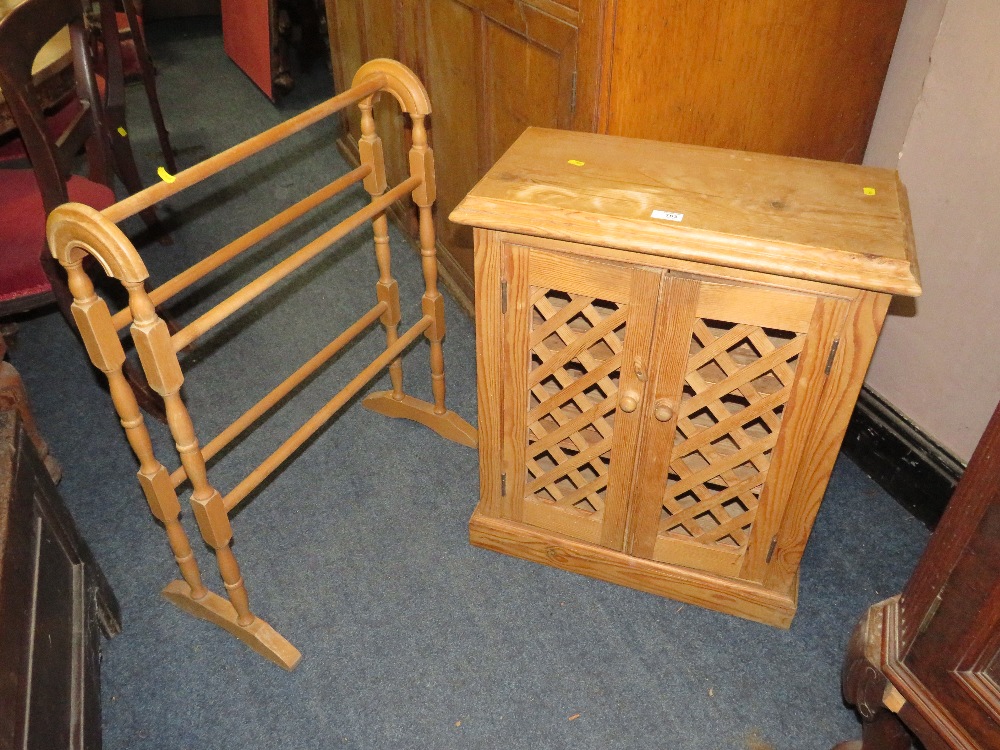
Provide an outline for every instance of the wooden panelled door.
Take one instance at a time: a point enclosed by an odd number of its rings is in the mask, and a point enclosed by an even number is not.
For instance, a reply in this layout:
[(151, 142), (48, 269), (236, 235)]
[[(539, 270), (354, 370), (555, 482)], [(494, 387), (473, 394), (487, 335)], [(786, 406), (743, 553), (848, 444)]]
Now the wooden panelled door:
[[(528, 125), (590, 131), (596, 127), (596, 104), (600, 67), (598, 49), (602, 0), (331, 0), (327, 2), (336, 80), (347, 86), (362, 63), (375, 57), (394, 57), (413, 69), (424, 82), (433, 103), (431, 134), (439, 180), (435, 215), (438, 240), (449, 251), (438, 256), (447, 274), (472, 299), (473, 246), (471, 228), (446, 221), (448, 214)], [(399, 181), (406, 168), (405, 160), (393, 164), (393, 154), (405, 152), (405, 144), (385, 144), (389, 181)], [(360, 134), (356, 114), (348, 113), (349, 149), (354, 152)], [(378, 117), (398, 117), (396, 104), (385, 97), (376, 111)], [(398, 126), (380, 127), (380, 132), (403, 132)]]
[(509, 415), (501, 506), (505, 517), (636, 556), (758, 582), (764, 580), (792, 492), (789, 480), (768, 481), (770, 465), (797, 466), (810, 425), (798, 410), (785, 408), (794, 399), (821, 397), (825, 364), (846, 317), (848, 300), (700, 278), (667, 270), (596, 260), (513, 244), (504, 246), (507, 310), (504, 316), (504, 412)]
[(472, 230), (446, 221), (448, 215), (482, 176), (529, 125), (572, 129), (576, 107), (574, 87), (580, 85), (577, 69), (579, 29), (573, 24), (574, 13), (561, 12), (562, 18), (542, 12), (528, 4), (509, 0), (414, 0), (424, 33), (423, 41), (425, 78), (434, 107), (432, 129), (438, 170), (450, 177), (439, 185), (437, 235), (464, 269), (472, 269)]

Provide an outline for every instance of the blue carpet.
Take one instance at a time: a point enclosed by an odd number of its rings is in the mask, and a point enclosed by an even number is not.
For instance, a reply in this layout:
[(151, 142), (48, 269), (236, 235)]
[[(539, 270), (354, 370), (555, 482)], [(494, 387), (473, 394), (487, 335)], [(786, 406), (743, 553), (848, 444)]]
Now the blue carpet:
[[(409, 422), (385, 419), (352, 403), (234, 515), (235, 547), (255, 610), (304, 652), (300, 668), (287, 674), (214, 627), (183, 614), (158, 596), (176, 571), (161, 528), (152, 520), (134, 478), (136, 467), (106, 395), (59, 315), (49, 312), (22, 320), (12, 359), (26, 381), (41, 428), (66, 471), (60, 490), (123, 605), (124, 630), (105, 646), (102, 700), (106, 749), (233, 748), (516, 748), (823, 749), (859, 733), (858, 721), (839, 696), (839, 670), (850, 629), (866, 607), (900, 590), (927, 541), (926, 530), (845, 458), (840, 459), (803, 562), (799, 613), (790, 631), (783, 631), (470, 547), (465, 526), (479, 496), (476, 454)], [(375, 268), (369, 229), (363, 229), (209, 336), (185, 358), (185, 395), (203, 443), (374, 303)], [(299, 78), (297, 89), (276, 108), (224, 56), (217, 22), (185, 21), (149, 25), (163, 107), (182, 166), (188, 166), (300, 111), (332, 91), (325, 69)], [(160, 207), (175, 242), (169, 247), (148, 240), (140, 247), (155, 281), (161, 281), (347, 169), (336, 150), (332, 125), (321, 125)], [(377, 326), (324, 369), (259, 430), (220, 457), (211, 468), (212, 479), (225, 493), (379, 351), (385, 340)], [(171, 307), (182, 322), (191, 319), (367, 200), (355, 189), (303, 223), (254, 248), (226, 273), (194, 287)], [(475, 424), (475, 346), (473, 325), (449, 298), (446, 355), (450, 407)], [(130, 91), (130, 129), (146, 181), (153, 181), (160, 158), (140, 87)], [(393, 229), (394, 263), (405, 304), (404, 325), (417, 319), (421, 281), (417, 256)], [(404, 361), (407, 387), (417, 397), (430, 398), (426, 344), (418, 343)], [(208, 583), (220, 591), (214, 563), (187, 511), (183, 517)], [(175, 465), (169, 435), (153, 423), (154, 445), (168, 467)], [(143, 226), (130, 221), (125, 230), (140, 235)]]

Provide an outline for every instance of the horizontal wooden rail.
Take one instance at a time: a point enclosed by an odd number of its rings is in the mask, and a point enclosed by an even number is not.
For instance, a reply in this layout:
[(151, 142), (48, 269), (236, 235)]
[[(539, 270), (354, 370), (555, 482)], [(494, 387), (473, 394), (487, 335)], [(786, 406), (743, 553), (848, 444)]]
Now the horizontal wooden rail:
[(332, 244), (367, 221), (384, 212), (388, 206), (422, 183), (421, 176), (412, 176), (374, 200), (369, 204), (297, 251), (173, 335), (170, 340), (175, 352), (183, 349), (220, 322), (313, 258)]
[(185, 189), (347, 107), (382, 89), (386, 83), (385, 77), (380, 75), (346, 91), (266, 131), (180, 172), (169, 182), (160, 182), (149, 187), (104, 209), (103, 215), (111, 221), (117, 223)]
[(252, 472), (229, 493), (223, 499), (226, 510), (230, 511), (235, 507), (286, 460), (335, 414), (340, 408), (383, 369), (399, 356), (413, 341), (433, 324), (434, 320), (432, 316), (424, 316), (411, 328), (374, 360), (318, 411), (256, 469)]
[[(206, 258), (150, 291), (148, 297), (157, 306), (243, 252), (348, 187), (364, 179), (371, 171), (371, 165), (362, 165), (303, 199), (218, 250)], [(131, 310), (126, 307), (112, 316), (112, 323), (119, 332), (133, 320)]]
[[(388, 306), (385, 302), (379, 302), (370, 310), (297, 370), (202, 448), (202, 454), (205, 461), (209, 461), (232, 441), (331, 358), (373, 323), (387, 310)], [(186, 471), (182, 465), (171, 474), (171, 481), (176, 489), (187, 477)]]

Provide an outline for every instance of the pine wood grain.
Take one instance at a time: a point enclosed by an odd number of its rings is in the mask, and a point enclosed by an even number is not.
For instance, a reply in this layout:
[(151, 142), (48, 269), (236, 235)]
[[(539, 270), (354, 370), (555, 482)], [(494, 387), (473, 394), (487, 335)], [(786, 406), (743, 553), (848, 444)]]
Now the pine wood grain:
[[(493, 228), (751, 270), (912, 296), (920, 292), (919, 277), (908, 228), (909, 218), (895, 172), (889, 170), (598, 135), (529, 128), (452, 213), (451, 220), (472, 225), (490, 224)], [(652, 218), (653, 211), (669, 211), (683, 216), (681, 222)]]
[(534, 529), (526, 525), (488, 517), (476, 511), (470, 521), (470, 540), (473, 545), (665, 597), (783, 628), (789, 627), (797, 604), (797, 584), (787, 592), (775, 592), (753, 584), (735, 583), (730, 579), (684, 567), (654, 562), (560, 535)]
[[(276, 127), (176, 175), (173, 182), (152, 187), (100, 212), (78, 204), (64, 204), (52, 212), (47, 227), (49, 249), (67, 271), (75, 316), (92, 363), (108, 376), (113, 403), (140, 464), (139, 481), (154, 516), (165, 525), (167, 536), (184, 580), (169, 584), (163, 595), (185, 611), (217, 624), (281, 666), (293, 670), (301, 654), (251, 610), (247, 588), (233, 550), (229, 512), (278, 469), (341, 408), (384, 369), (389, 369), (393, 390), (371, 396), (366, 403), (373, 410), (390, 417), (412, 419), (463, 445), (476, 446), (476, 430), (446, 407), (443, 344), (445, 334), (444, 303), (438, 287), (432, 207), (435, 197), (434, 158), (427, 141), (425, 119), (431, 108), (426, 92), (415, 74), (394, 60), (378, 59), (361, 65), (352, 88)], [(310, 360), (296, 370), (203, 449), (181, 391), (185, 379), (177, 352), (363, 223), (371, 220), (379, 278), (374, 290), (377, 303)], [(148, 273), (137, 251), (114, 222), (195, 184), (353, 103), (359, 103), (362, 134), (359, 168), (283, 211), (165, 284), (160, 292), (146, 292)], [(380, 319), (386, 332), (386, 348), (223, 498), (209, 478), (207, 460), (266, 413), (375, 321)], [(153, 298), (164, 299), (223, 265), (251, 245), (361, 179), (372, 198), (369, 203), (173, 334), (156, 311)], [(400, 310), (397, 285), (391, 271), (386, 210), (408, 195), (419, 208), (421, 268), (425, 288), (421, 298), (422, 315), (406, 332), (399, 333)], [(125, 357), (116, 329), (131, 321), (130, 331), (149, 385), (161, 396), (181, 466), (171, 475), (153, 454), (152, 444), (122, 370)], [(400, 157), (410, 173), (399, 183), (389, 188), (382, 139), (377, 133), (373, 106), (380, 94), (395, 101), (412, 122), (409, 152)], [(191, 507), (205, 543), (214, 551), (228, 602), (205, 588), (186, 535), (178, 521), (180, 510), (175, 489), (183, 480), (191, 483)], [(401, 354), (421, 335), (429, 341), (432, 404), (403, 393)], [(89, 254), (128, 294), (128, 311), (113, 318), (80, 264)]]
[[(794, 613), (799, 564), (886, 311), (890, 291), (919, 292), (905, 194), (894, 172), (803, 160), (529, 128), (451, 216), (476, 226), (477, 282), (488, 301), (480, 310), (479, 376), (482, 422), (493, 425), (491, 455), (481, 456), (482, 497), (470, 528), (474, 544), (765, 622), (787, 625)], [(650, 215), (657, 206), (679, 212), (666, 220)]]
[(609, 134), (859, 163), (863, 156), (906, 0), (823, 0), (646, 0), (614, 3), (611, 73), (602, 104), (602, 119)]
[(510, 509), (501, 493), (501, 474), (505, 471), (503, 409), (506, 392), (502, 385), (505, 368), (501, 288), (501, 253), (499, 236), (482, 229), (475, 229), (476, 241), (481, 250), (476, 256), (476, 285), (480, 292), (476, 297), (476, 339), (480, 490), (480, 506), (484, 514), (491, 516), (510, 515)]

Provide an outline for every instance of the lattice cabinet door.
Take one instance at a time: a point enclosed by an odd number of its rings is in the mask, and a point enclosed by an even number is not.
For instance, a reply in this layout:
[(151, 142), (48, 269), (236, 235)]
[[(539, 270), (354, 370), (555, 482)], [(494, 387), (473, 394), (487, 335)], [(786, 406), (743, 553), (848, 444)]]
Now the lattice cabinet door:
[(638, 391), (639, 379), (648, 377), (642, 362), (647, 360), (651, 334), (663, 274), (655, 269), (596, 261), (517, 245), (505, 246), (507, 301), (504, 329), (504, 406), (509, 431), (504, 446), (504, 486), (501, 491), (509, 509), (503, 514), (510, 519), (617, 550), (622, 547), (630, 499), (630, 485), (642, 412), (631, 394)]
[(823, 390), (825, 366), (846, 318), (849, 300), (755, 286), (673, 277), (661, 306), (654, 352), (656, 378), (644, 403), (647, 413), (640, 445), (642, 471), (636, 473), (635, 491), (637, 498), (627, 549), (633, 555), (732, 577), (760, 580), (760, 567), (748, 562), (748, 550), (763, 547), (773, 559), (777, 528), (789, 499), (789, 482), (780, 482), (778, 472), (793, 473), (802, 452), (810, 415), (796, 413), (792, 403), (808, 401), (808, 390)]

